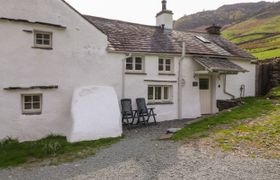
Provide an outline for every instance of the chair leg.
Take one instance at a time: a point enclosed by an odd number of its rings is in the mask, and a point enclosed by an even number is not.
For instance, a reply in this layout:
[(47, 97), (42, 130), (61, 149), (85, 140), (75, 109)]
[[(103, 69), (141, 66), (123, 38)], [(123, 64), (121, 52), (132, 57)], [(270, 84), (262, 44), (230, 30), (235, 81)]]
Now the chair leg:
[(157, 123), (153, 109), (151, 109), (151, 112), (154, 120), (155, 126)]

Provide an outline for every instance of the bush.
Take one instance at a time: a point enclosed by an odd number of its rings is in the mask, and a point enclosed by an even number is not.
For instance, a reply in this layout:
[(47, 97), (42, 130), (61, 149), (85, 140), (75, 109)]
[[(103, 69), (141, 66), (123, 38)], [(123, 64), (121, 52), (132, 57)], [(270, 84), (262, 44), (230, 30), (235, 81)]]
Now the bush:
[(58, 154), (62, 153), (63, 149), (62, 151), (62, 145), (60, 143), (56, 142), (49, 142), (45, 144), (44, 143), (43, 150), (45, 153), (45, 154), (53, 156), (57, 156)]

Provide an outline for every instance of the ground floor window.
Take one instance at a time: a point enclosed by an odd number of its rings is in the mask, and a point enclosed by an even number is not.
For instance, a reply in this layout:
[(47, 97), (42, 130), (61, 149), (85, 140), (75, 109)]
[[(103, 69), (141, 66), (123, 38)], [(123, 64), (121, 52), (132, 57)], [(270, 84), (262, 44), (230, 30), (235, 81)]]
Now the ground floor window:
[(151, 102), (162, 102), (171, 101), (171, 92), (172, 86), (150, 85), (148, 87), (148, 101)]
[(42, 110), (42, 94), (31, 94), (33, 95), (27, 94), (23, 94), (22, 97), (22, 113), (25, 114), (41, 114)]

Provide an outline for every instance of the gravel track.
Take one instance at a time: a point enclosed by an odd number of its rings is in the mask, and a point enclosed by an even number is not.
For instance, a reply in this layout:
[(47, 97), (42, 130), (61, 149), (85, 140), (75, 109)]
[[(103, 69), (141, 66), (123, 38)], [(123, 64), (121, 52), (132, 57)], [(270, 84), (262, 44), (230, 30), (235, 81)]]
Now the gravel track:
[(77, 180), (100, 179), (125, 180), (133, 179), (138, 180), (147, 179), (243, 179), (262, 180), (260, 179), (276, 180), (280, 180), (280, 160), (253, 159), (235, 156), (228, 154), (218, 153), (212, 154), (197, 148), (184, 145), (177, 142), (167, 141), (159, 141), (158, 138), (165, 133), (166, 129), (172, 127), (182, 127), (187, 121), (173, 121), (161, 123), (156, 126), (151, 126), (144, 128), (125, 131), (125, 138), (118, 143), (108, 148), (100, 150), (94, 157), (90, 157), (86, 159), (71, 163), (54, 166), (39, 167), (26, 169), (26, 168), (5, 169), (0, 171), (0, 179), (6, 180), (10, 179), (21, 180)]

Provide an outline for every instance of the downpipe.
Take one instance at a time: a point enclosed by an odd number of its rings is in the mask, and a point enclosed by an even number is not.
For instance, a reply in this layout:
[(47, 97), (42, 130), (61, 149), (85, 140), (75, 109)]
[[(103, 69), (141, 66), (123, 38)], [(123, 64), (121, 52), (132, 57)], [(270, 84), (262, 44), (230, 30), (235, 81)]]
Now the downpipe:
[(178, 119), (181, 120), (182, 118), (182, 62), (185, 57), (185, 42), (182, 42), (182, 54), (179, 61), (178, 78), (178, 96), (177, 94), (178, 100), (177, 99), (178, 104)]

